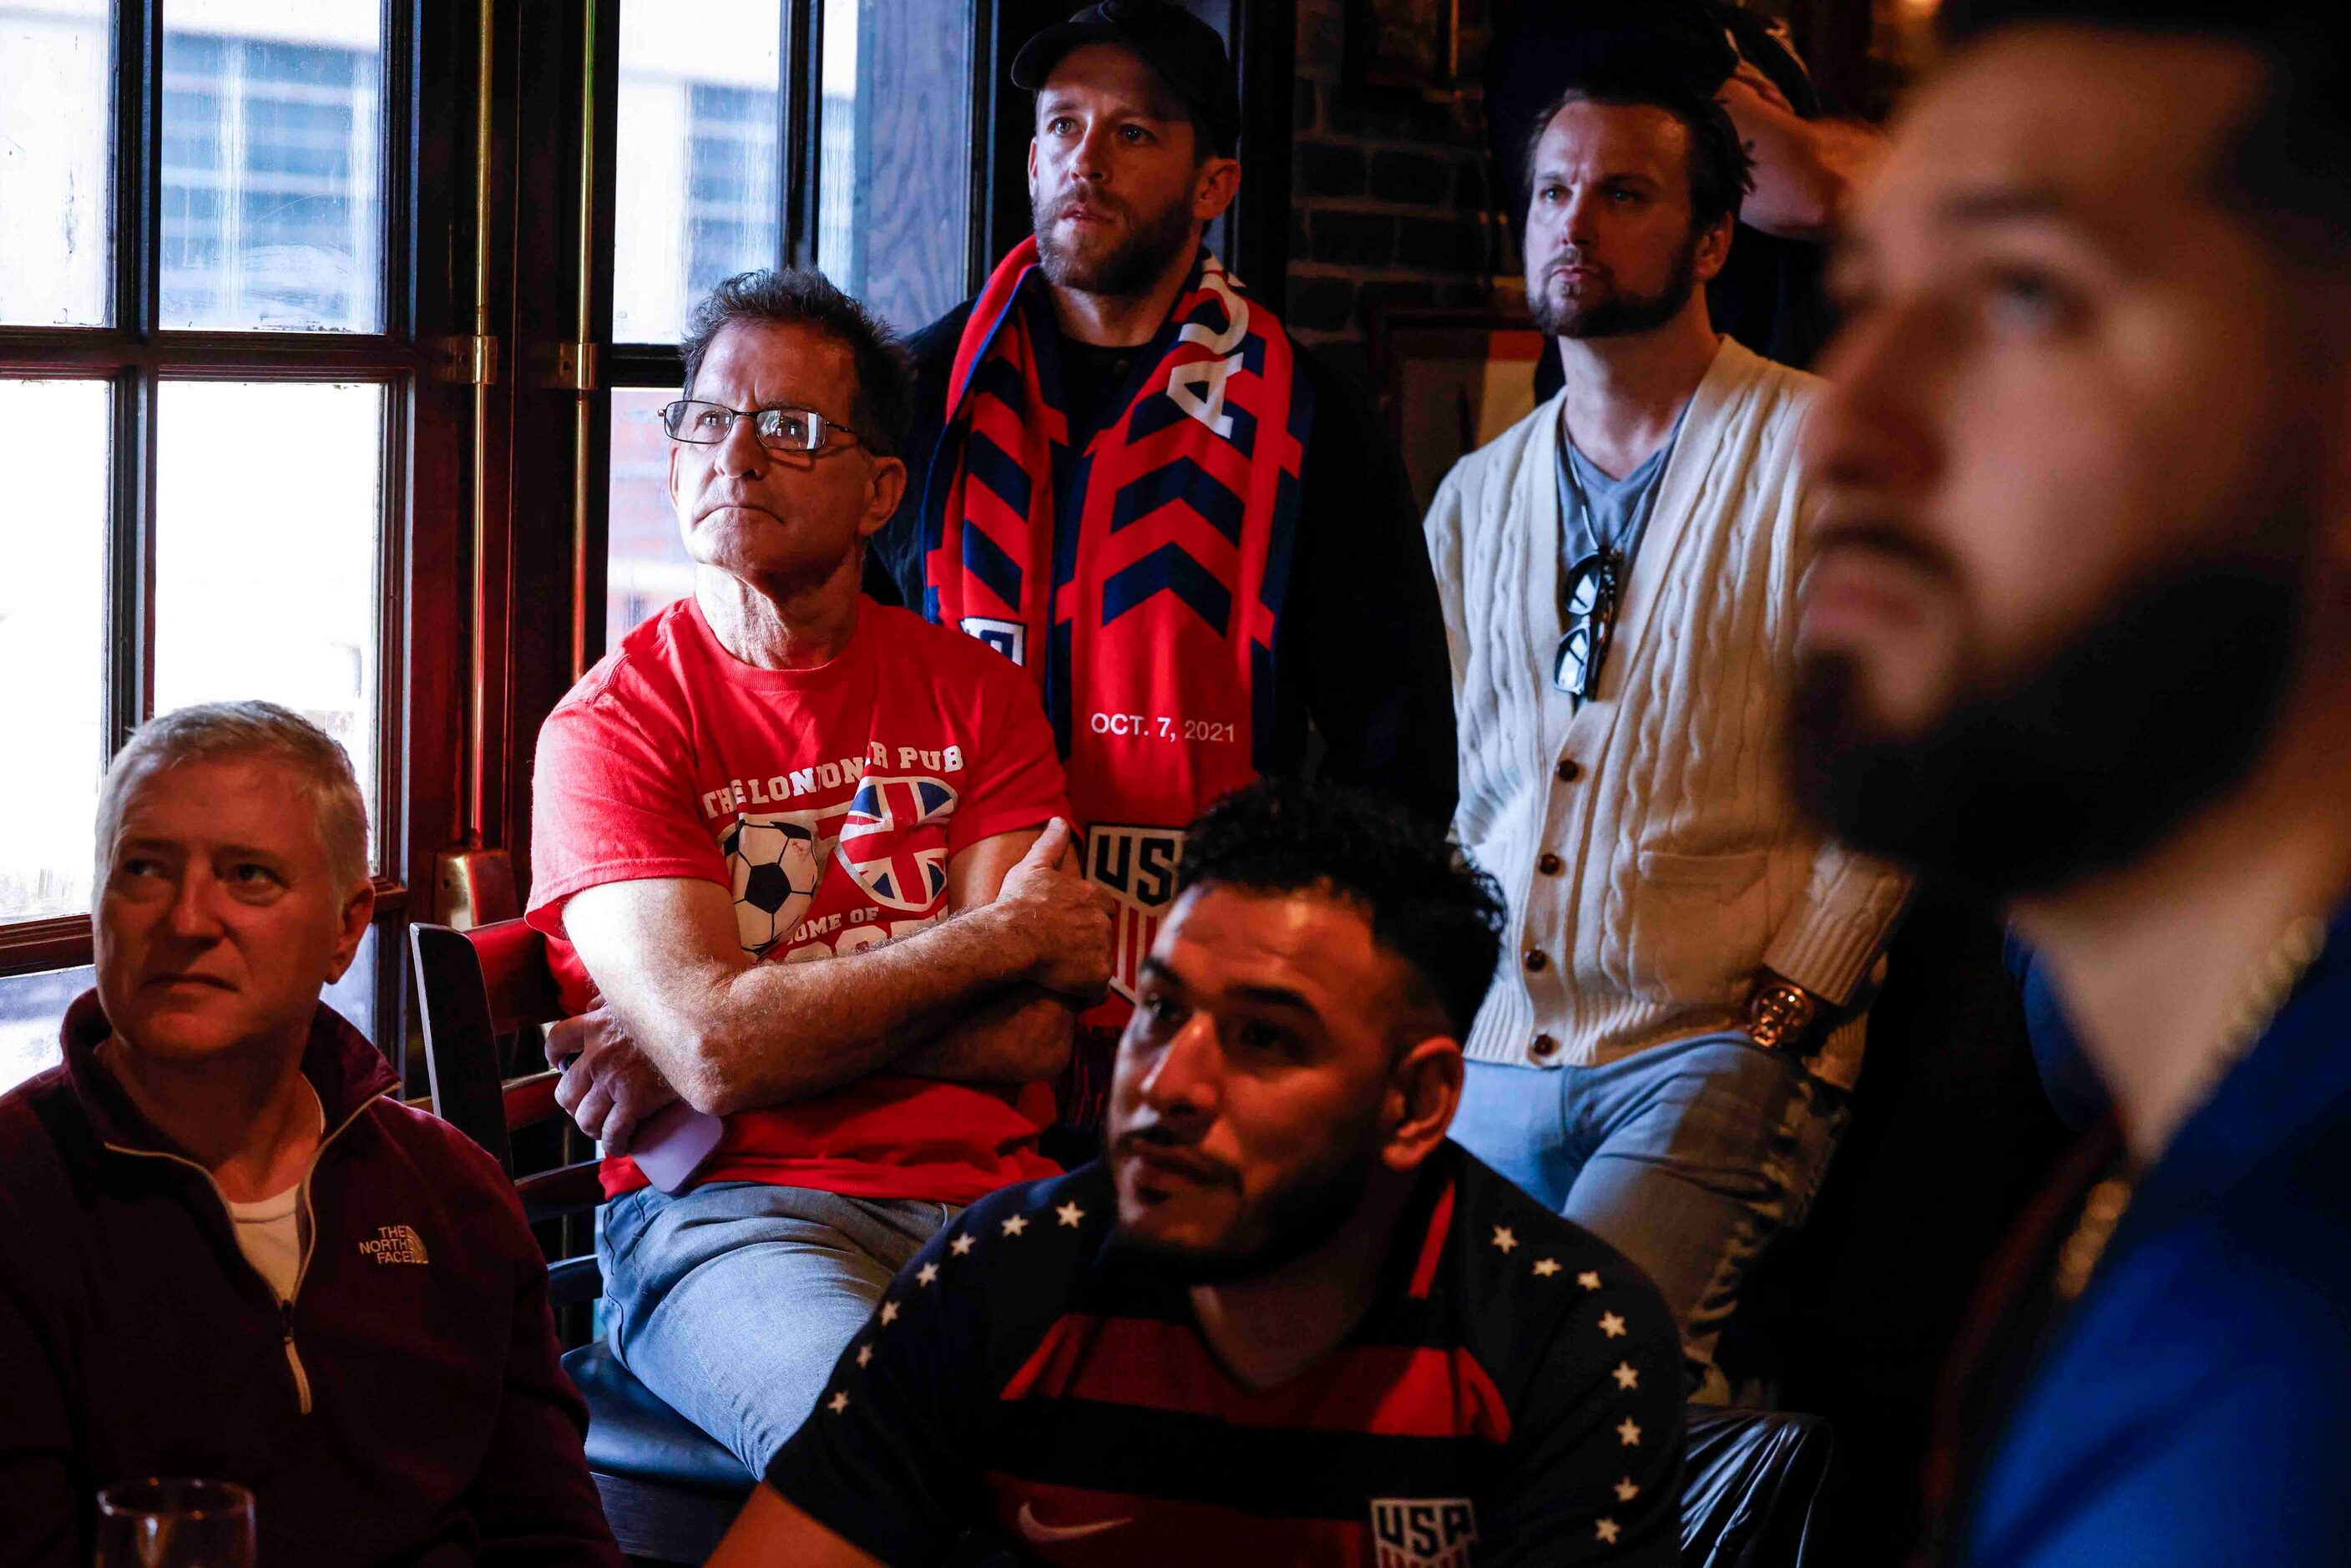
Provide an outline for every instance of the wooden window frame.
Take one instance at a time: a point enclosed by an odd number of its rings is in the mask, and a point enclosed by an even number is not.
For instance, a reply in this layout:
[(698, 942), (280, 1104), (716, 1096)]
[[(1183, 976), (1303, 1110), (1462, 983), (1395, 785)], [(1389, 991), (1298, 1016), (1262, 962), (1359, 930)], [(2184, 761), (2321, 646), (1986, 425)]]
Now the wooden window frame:
[[(453, 298), (427, 259), (454, 227), (455, 151), (427, 125), (422, 109), (462, 90), (447, 9), (425, 0), (387, 0), (382, 11), (383, 120), (379, 131), (381, 330), (371, 333), (165, 330), (158, 327), (163, 0), (116, 0), (113, 20), (111, 322), (101, 327), (0, 326), (0, 376), (104, 382), (110, 387), (111, 431), (106, 558), (106, 751), (109, 758), (152, 707), (156, 540), (156, 415), (164, 381), (366, 382), (383, 388), (378, 663), (376, 1018), (378, 1036), (396, 1063), (404, 1057), (404, 923), (415, 887), (429, 874), (428, 824), (445, 804), (434, 781), (452, 773), (446, 691), (425, 657), (458, 609), (446, 586), (444, 542), (419, 524), (455, 504), (463, 454), (450, 387), (441, 378)], [(85, 966), (93, 958), (89, 915), (0, 924), (0, 977)]]

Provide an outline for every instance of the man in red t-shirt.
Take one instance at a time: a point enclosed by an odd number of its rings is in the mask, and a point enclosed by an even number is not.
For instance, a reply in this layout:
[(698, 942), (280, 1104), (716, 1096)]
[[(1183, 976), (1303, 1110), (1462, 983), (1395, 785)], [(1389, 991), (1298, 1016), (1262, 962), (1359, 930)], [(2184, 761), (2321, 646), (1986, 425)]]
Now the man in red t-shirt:
[[(1054, 1171), (1036, 1149), (1079, 1008), (1102, 994), (1111, 962), (1107, 909), (1078, 870), (1054, 739), (1030, 683), (986, 644), (859, 597), (863, 539), (891, 516), (905, 480), (895, 449), (908, 400), (905, 373), (884, 329), (817, 273), (782, 271), (730, 278), (698, 308), (683, 348), (688, 398), (666, 408), (672, 495), (696, 570), (694, 592), (637, 627), (558, 705), (537, 755), (531, 922), (544, 932), (572, 1018), (551, 1033), (549, 1058), (569, 1061), (558, 1099), (605, 1147), (606, 1223), (600, 1242), (616, 1353), (647, 1385), (760, 1470), (806, 1416), (834, 1359), (900, 1266), (962, 1206), (998, 1186)], [(716, 1148), (674, 1195), (656, 1188), (625, 1152), (641, 1122), (677, 1099), (724, 1122)]]

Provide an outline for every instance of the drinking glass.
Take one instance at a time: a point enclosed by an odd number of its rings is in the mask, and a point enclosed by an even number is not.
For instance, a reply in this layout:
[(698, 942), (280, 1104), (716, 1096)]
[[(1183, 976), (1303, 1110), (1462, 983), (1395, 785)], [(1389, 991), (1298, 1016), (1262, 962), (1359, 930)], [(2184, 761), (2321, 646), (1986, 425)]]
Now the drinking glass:
[(148, 1478), (109, 1486), (99, 1492), (96, 1568), (254, 1568), (256, 1529), (253, 1495), (243, 1486), (218, 1480), (185, 1478)]

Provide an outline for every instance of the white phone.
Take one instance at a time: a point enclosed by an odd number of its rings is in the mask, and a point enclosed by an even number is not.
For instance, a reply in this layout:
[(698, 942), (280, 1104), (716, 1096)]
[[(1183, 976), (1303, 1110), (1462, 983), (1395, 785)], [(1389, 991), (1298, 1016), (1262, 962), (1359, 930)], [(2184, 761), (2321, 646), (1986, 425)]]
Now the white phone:
[(724, 1135), (725, 1124), (721, 1117), (696, 1110), (682, 1099), (655, 1113), (640, 1124), (626, 1151), (653, 1186), (666, 1194), (674, 1195), (684, 1189), (716, 1150)]

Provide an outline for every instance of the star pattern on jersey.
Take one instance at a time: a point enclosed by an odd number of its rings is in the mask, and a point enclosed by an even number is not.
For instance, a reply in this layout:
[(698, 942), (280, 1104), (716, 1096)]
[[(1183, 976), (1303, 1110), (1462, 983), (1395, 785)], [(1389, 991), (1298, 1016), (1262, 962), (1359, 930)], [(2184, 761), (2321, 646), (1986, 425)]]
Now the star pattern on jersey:
[(1613, 1490), (1618, 1500), (1626, 1502), (1631, 1502), (1638, 1497), (1640, 1489), (1629, 1476), (1621, 1479)]
[(1492, 1246), (1507, 1254), (1519, 1244), (1510, 1228), (1498, 1225), (1494, 1228)]
[(858, 1367), (863, 1368), (869, 1365), (872, 1357), (872, 1348), (871, 1343), (860, 1345), (855, 1358)]
[(1625, 1322), (1620, 1315), (1611, 1312), (1604, 1313), (1599, 1321), (1599, 1326), (1604, 1336), (1612, 1339), (1625, 1336), (1627, 1332)]
[(895, 1321), (900, 1310), (897, 1302), (893, 1301), (885, 1301), (881, 1308), (879, 1322), (883, 1326), (887, 1326)]
[(1028, 1227), (1028, 1220), (1022, 1216), (1017, 1213), (1007, 1218), (1002, 1224), (1002, 1233), (1008, 1237), (1015, 1237), (1023, 1233)]
[(1602, 1279), (1597, 1271), (1588, 1270), (1577, 1274), (1576, 1283), (1585, 1291), (1596, 1291), (1602, 1288)]
[(1641, 1427), (1629, 1416), (1614, 1427), (1623, 1447), (1638, 1447), (1641, 1437)]
[(1620, 1362), (1613, 1374), (1619, 1390), (1633, 1390), (1637, 1388), (1638, 1371), (1628, 1362)]
[(1532, 1271), (1537, 1277), (1547, 1278), (1561, 1272), (1562, 1267), (1556, 1259), (1547, 1258), (1535, 1261), (1532, 1267)]
[(836, 1392), (827, 1403), (827, 1408), (832, 1413), (837, 1415), (844, 1413), (850, 1403), (849, 1395), (844, 1390)]
[(1602, 1517), (1595, 1521), (1596, 1536), (1600, 1542), (1612, 1545), (1617, 1542), (1622, 1529), (1612, 1518)]
[(958, 1235), (950, 1245), (950, 1251), (954, 1256), (960, 1257), (967, 1255), (973, 1249), (976, 1244), (974, 1239), (968, 1233)]
[(917, 1271), (915, 1276), (918, 1286), (926, 1286), (935, 1281), (938, 1274), (938, 1265), (935, 1261), (926, 1263)]
[(1084, 1212), (1073, 1199), (1059, 1207), (1056, 1211), (1061, 1225), (1076, 1228), (1084, 1218)]

